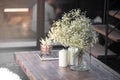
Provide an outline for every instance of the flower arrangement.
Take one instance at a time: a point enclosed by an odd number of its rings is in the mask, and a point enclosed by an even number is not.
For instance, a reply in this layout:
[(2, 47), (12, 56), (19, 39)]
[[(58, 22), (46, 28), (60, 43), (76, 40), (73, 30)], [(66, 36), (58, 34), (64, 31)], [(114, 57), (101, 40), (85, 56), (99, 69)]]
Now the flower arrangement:
[(47, 37), (45, 39), (41, 38), (41, 40), (38, 40), (42, 43), (40, 44), (43, 45), (48, 46), (52, 44), (51, 39)]
[(91, 46), (92, 46), (96, 43), (98, 39), (97, 40), (97, 35), (95, 31), (94, 32), (92, 25), (91, 26), (91, 21), (87, 16), (86, 18), (86, 13), (81, 11), (80, 9), (74, 9), (70, 11), (69, 12), (64, 14), (62, 18), (54, 22), (49, 32), (49, 35), (48, 36), (52, 38), (56, 41), (61, 43), (62, 45), (72, 47), (78, 48), (83, 51), (87, 49)]
[(50, 54), (50, 52), (52, 49), (52, 42), (50, 38), (46, 37), (45, 39), (41, 38), (41, 40), (38, 40), (42, 43), (40, 44), (41, 52), (44, 54)]

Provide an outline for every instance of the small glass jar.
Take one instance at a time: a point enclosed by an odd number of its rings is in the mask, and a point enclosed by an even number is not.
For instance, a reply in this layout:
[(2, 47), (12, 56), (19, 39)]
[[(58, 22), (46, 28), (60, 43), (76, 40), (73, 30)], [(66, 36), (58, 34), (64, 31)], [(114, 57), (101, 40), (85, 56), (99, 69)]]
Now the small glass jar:
[(51, 53), (52, 47), (53, 49), (52, 45), (40, 45), (41, 54), (47, 54), (47, 55)]

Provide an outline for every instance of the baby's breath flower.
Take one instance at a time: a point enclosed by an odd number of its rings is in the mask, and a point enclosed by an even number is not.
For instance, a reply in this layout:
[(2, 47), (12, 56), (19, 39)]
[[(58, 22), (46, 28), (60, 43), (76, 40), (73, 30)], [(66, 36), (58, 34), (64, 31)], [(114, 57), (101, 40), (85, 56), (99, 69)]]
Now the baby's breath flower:
[(79, 49), (84, 51), (85, 50), (89, 48), (89, 47), (94, 45), (97, 41), (97, 35), (95, 31), (94, 31), (92, 26), (91, 24), (91, 20), (87, 17), (86, 16), (86, 12), (80, 12), (82, 11), (78, 9), (74, 9), (70, 11), (69, 12), (64, 14), (61, 20), (59, 20), (53, 23), (51, 30), (49, 32), (49, 37), (53, 36), (51, 37), (58, 42), (59, 42), (65, 46), (74, 47), (79, 48)]

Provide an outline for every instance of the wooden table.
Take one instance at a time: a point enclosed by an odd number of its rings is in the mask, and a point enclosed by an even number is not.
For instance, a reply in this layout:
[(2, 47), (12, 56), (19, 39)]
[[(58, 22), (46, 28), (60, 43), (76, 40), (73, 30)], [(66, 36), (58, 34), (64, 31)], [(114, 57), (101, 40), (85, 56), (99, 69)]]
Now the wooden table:
[[(38, 55), (41, 52), (37, 51), (29, 51), (25, 52), (16, 52), (15, 55), (16, 61), (22, 69), (26, 74), (30, 80), (120, 80), (120, 75), (104, 64), (95, 58), (93, 57), (91, 57), (91, 69), (88, 71), (82, 72), (76, 71), (72, 71), (72, 70), (68, 68), (70, 67), (64, 68), (62, 68), (58, 66), (58, 60), (48, 61), (41, 61)], [(88, 56), (85, 57), (88, 58)]]

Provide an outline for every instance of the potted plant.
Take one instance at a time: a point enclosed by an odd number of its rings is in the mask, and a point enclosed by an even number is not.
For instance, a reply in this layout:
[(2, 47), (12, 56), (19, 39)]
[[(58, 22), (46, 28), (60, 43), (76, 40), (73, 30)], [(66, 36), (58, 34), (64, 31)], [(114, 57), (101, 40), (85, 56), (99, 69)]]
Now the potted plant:
[(42, 54), (50, 54), (50, 52), (52, 49), (52, 43), (50, 38), (46, 37), (45, 39), (41, 38), (40, 43), (41, 43), (40, 46), (40, 51), (41, 49)]
[(49, 32), (49, 37), (53, 38), (55, 41), (59, 42), (63, 45), (69, 47), (78, 48), (79, 50), (79, 52), (73, 56), (80, 56), (81, 54), (81, 57), (84, 51), (85, 51), (96, 43), (98, 39), (97, 40), (97, 35), (93, 28), (91, 24), (91, 20), (87, 17), (86, 18), (86, 13), (81, 11), (80, 9), (74, 9), (70, 11), (69, 12), (64, 14), (62, 18), (54, 22)]

